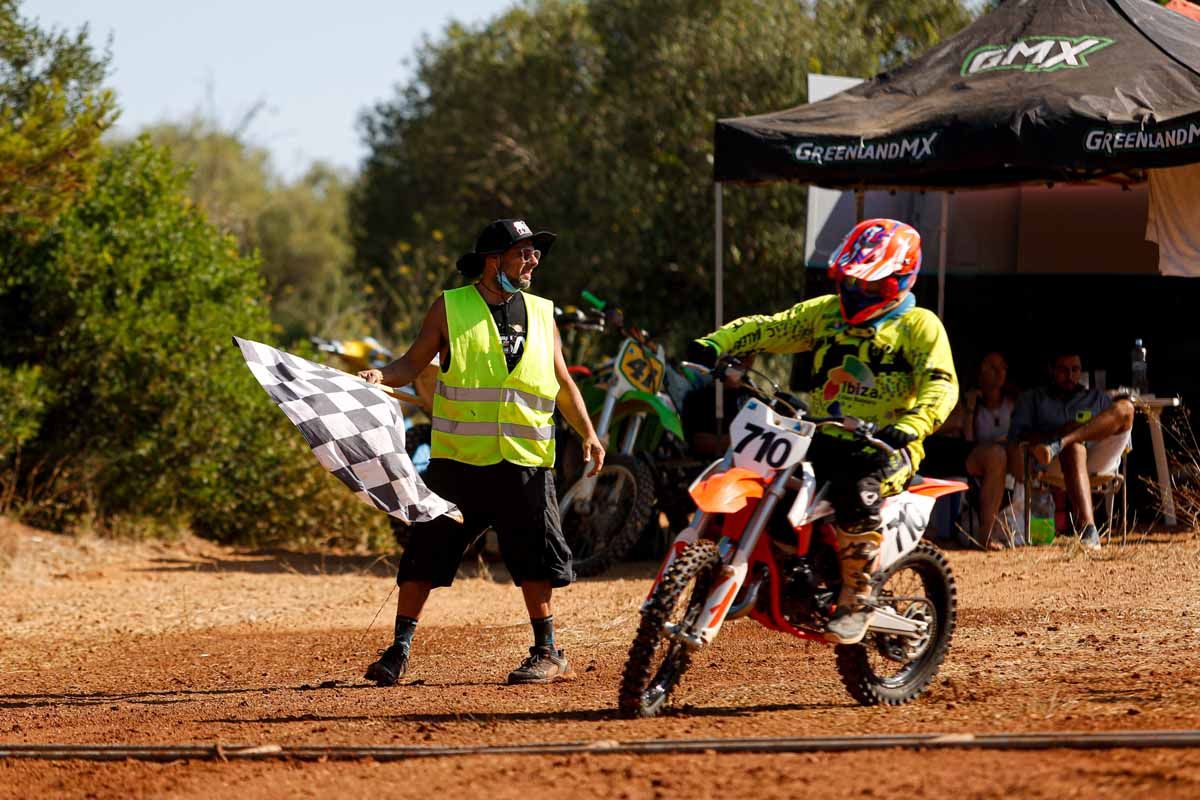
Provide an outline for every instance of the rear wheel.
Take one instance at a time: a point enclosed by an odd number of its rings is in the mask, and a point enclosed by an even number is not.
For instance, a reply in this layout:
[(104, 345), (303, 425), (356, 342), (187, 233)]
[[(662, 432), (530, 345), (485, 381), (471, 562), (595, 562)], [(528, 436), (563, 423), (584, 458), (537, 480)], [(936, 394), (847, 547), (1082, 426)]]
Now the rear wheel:
[(582, 499), (585, 478), (581, 478), (565, 492), (560, 503), (561, 526), (571, 552), (575, 573), (584, 577), (598, 575), (629, 552), (654, 510), (655, 494), (653, 477), (648, 467), (634, 456), (615, 454), (606, 458), (603, 468), (596, 477), (591, 499)]
[(699, 617), (721, 560), (716, 543), (701, 539), (685, 548), (662, 576), (642, 613), (641, 621), (624, 669), (619, 694), (619, 708), (622, 715), (629, 717), (654, 717), (664, 708), (671, 693), (675, 689), (691, 662), (691, 650), (680, 641), (668, 635), (668, 627), (686, 631)]
[(838, 645), (835, 649), (837, 669), (848, 692), (863, 705), (901, 705), (912, 701), (922, 694), (936, 675), (949, 649), (956, 622), (956, 584), (948, 563), (940, 550), (926, 542), (920, 542), (913, 551), (901, 558), (875, 579), (874, 602), (908, 618), (924, 620), (928, 627), (925, 635), (919, 639), (882, 633), (869, 633), (861, 643), (853, 645)]

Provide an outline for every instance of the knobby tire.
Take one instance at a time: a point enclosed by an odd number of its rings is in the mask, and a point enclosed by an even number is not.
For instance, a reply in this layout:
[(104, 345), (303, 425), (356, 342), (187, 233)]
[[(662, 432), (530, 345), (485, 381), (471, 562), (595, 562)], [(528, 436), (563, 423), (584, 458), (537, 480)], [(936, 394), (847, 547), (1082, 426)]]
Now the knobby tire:
[[(685, 548), (662, 576), (642, 613), (640, 624), (625, 665), (619, 692), (619, 711), (625, 717), (653, 717), (662, 710), (691, 662), (691, 651), (680, 642), (671, 642), (661, 664), (655, 668), (655, 656), (667, 636), (664, 627), (680, 604), (684, 592), (694, 585), (686, 604), (684, 619), (690, 619), (694, 608), (705, 601), (720, 562), (720, 555), (716, 543), (701, 539)], [(658, 685), (661, 690), (648, 697), (649, 690)]]
[[(591, 549), (584, 554), (584, 548), (578, 545), (572, 547), (574, 572), (581, 577), (590, 577), (602, 574), (615, 562), (630, 552), (654, 511), (655, 503), (655, 492), (653, 475), (650, 469), (644, 462), (632, 455), (612, 454), (605, 459), (605, 465), (600, 474), (623, 468), (633, 478), (635, 494), (632, 502), (617, 511), (626, 515), (619, 523), (607, 526), (609, 533), (604, 537), (596, 537), (596, 525), (589, 526), (592, 537), (587, 542)], [(577, 532), (571, 529), (575, 522), (572, 518), (573, 499), (571, 505), (564, 508), (561, 522), (568, 545), (572, 545), (573, 539), (578, 543)]]
[(835, 647), (836, 666), (845, 687), (852, 697), (864, 706), (885, 705), (896, 706), (908, 703), (920, 696), (935, 677), (949, 650), (956, 625), (956, 583), (946, 558), (936, 547), (922, 540), (914, 550), (895, 562), (875, 580), (875, 592), (879, 592), (891, 577), (903, 570), (911, 568), (920, 576), (927, 596), (933, 603), (936, 615), (936, 631), (926, 650), (904, 669), (902, 680), (885, 679), (876, 674), (869, 660), (870, 648), (876, 647), (876, 637), (883, 634), (868, 633), (861, 643), (852, 645), (839, 645)]

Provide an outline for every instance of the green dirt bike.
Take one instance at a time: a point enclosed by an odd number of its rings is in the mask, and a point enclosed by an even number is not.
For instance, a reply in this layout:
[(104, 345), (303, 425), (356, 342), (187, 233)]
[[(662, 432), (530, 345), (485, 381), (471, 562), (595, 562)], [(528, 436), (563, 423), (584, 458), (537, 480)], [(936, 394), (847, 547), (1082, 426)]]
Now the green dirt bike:
[(617, 329), (625, 334), (615, 357), (593, 372), (581, 367), (572, 368), (601, 440), (607, 442), (608, 453), (603, 470), (596, 477), (585, 477), (577, 444), (560, 439), (559, 507), (564, 533), (573, 553), (575, 570), (581, 576), (598, 575), (642, 542), (645, 557), (658, 558), (666, 551), (668, 532), (659, 523), (659, 512), (666, 513), (673, 526), (685, 526), (691, 503), (686, 493), (690, 473), (703, 467), (703, 463), (689, 458), (680, 413), (683, 395), (692, 387), (686, 376), (669, 366), (663, 349), (643, 330), (626, 324), (621, 310), (586, 291), (581, 294), (593, 309), (585, 313), (572, 309), (558, 316), (560, 328), (585, 325)]

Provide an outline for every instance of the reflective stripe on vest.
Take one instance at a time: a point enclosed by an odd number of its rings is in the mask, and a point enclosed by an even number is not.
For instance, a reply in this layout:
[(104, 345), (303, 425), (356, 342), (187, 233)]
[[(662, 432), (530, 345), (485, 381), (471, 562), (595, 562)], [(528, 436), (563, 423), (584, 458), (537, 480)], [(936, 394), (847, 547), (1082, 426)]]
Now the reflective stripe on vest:
[(449, 369), (441, 375), (435, 392), (432, 419), (432, 456), (483, 466), (504, 460), (524, 466), (552, 466), (554, 462), (554, 428), (552, 415), (559, 388), (554, 368), (554, 335), (553, 304), (548, 300), (525, 293), (527, 326), (524, 353), (510, 374), (508, 370), (494, 318), (474, 285), (443, 293), (451, 353)]
[[(497, 424), (489, 422), (457, 422), (436, 417), (432, 422), (432, 430), (446, 433), (470, 436), (480, 436), (491, 437), (497, 434)], [(500, 423), (499, 428), (500, 433), (507, 436), (536, 440), (549, 440), (554, 438), (554, 425), (539, 428), (511, 423)]]
[(521, 404), (536, 410), (553, 412), (555, 405), (555, 400), (539, 397), (534, 394), (515, 389), (468, 388), (448, 386), (439, 380), (436, 388), (436, 392), (447, 399), (457, 401), (505, 402)]

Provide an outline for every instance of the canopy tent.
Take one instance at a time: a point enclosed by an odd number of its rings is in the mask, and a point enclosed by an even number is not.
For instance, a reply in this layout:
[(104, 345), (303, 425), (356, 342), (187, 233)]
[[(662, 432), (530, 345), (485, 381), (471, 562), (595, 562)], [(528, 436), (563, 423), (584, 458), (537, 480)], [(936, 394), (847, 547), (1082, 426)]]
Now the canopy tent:
[(773, 113), (716, 122), (714, 171), (717, 182), (801, 181), (831, 188), (958, 188), (1006, 185), (1020, 182), (1085, 180), (1116, 175), (1139, 180), (1145, 168), (1178, 165), (1200, 160), (1200, 24), (1146, 0), (1011, 0), (913, 61), (823, 101)]
[[(840, 189), (958, 189), (1008, 186), (1033, 182), (1108, 181), (1127, 183), (1145, 180), (1147, 169), (1200, 162), (1200, 24), (1147, 0), (1011, 0), (911, 62), (823, 101), (771, 113), (716, 122), (714, 167), (717, 219), (717, 317), (721, 323), (721, 186), (726, 182), (793, 181)], [(939, 248), (939, 284), (944, 286), (945, 248)]]

